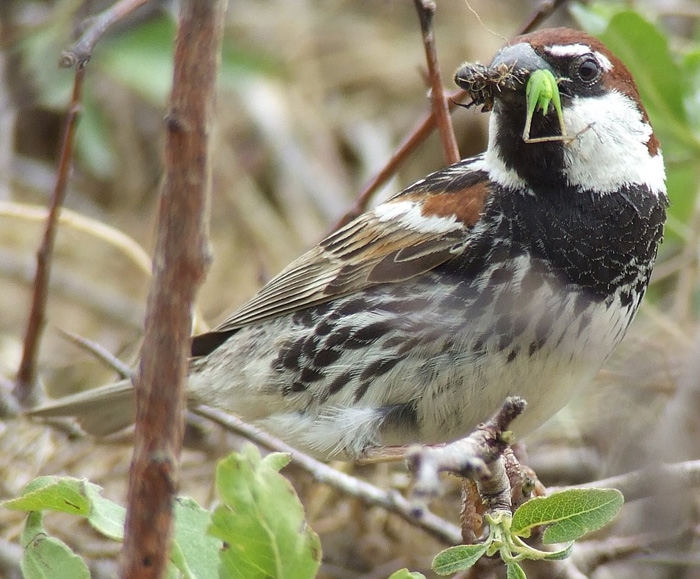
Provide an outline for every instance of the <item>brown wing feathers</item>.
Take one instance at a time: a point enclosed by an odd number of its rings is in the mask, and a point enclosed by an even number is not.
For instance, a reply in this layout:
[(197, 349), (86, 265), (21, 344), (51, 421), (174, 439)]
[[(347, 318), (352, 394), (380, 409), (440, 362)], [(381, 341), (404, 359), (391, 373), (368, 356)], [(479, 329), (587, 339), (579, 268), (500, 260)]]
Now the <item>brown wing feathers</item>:
[(213, 331), (193, 338), (192, 356), (206, 355), (221, 344), (240, 327), (330, 301), (335, 297), (359, 291), (371, 285), (399, 282), (433, 269), (467, 248), (469, 231), (478, 220), (483, 210), (489, 191), (485, 173), (470, 170), (468, 161), (430, 176), (377, 208), (365, 214), (330, 236), (294, 262), (268, 283), (253, 298)]

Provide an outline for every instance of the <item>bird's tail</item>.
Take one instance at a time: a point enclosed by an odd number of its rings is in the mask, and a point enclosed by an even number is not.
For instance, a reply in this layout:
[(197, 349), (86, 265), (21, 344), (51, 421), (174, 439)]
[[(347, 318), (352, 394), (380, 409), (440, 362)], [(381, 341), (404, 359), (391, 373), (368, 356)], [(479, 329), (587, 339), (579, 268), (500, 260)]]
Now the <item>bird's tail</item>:
[(96, 436), (105, 436), (118, 431), (132, 424), (135, 416), (135, 392), (130, 379), (117, 382), (65, 397), (52, 401), (25, 412), (26, 416), (39, 418), (64, 417), (74, 417), (86, 433)]

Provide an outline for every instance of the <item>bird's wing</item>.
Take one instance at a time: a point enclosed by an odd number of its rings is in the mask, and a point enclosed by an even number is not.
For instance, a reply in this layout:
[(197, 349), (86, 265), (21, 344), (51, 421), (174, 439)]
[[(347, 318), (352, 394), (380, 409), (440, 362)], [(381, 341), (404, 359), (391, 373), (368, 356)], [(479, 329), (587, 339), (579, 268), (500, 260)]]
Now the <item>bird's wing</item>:
[(455, 164), (432, 174), (330, 235), (319, 244), (296, 260), (269, 282), (249, 301), (211, 332), (193, 338), (193, 356), (205, 355), (221, 343), (226, 335), (244, 326), (317, 305), (377, 284), (400, 282), (432, 269), (464, 251), (469, 241), (469, 232), (481, 215), (489, 193), (488, 181), (481, 156)]

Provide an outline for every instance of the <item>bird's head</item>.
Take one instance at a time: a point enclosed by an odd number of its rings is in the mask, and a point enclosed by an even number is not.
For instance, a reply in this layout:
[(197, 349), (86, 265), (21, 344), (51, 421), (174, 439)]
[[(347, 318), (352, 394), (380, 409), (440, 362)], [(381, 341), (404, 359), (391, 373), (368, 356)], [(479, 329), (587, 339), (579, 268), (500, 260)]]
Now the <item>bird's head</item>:
[(607, 193), (632, 185), (645, 185), (658, 194), (665, 194), (663, 162), (659, 147), (632, 75), (622, 62), (599, 40), (583, 32), (564, 28), (544, 30), (518, 37), (499, 51), (489, 66), (465, 64), (456, 73), (455, 82), (470, 93), (474, 104), (483, 104), (485, 110), (493, 110), (490, 122), (487, 161), (493, 179), (506, 186), (543, 191), (555, 186)]

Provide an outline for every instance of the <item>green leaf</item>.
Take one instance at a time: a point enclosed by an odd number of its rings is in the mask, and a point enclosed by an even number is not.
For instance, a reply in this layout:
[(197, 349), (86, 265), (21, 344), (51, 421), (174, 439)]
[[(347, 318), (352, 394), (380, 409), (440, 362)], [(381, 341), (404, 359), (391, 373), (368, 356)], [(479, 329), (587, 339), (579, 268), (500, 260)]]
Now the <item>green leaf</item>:
[[(175, 540), (172, 540), (168, 569), (169, 572), (174, 572), (174, 576), (177, 577), (181, 575), (182, 579), (195, 579), (196, 576), (192, 573), (188, 565), (179, 543)], [(216, 577), (216, 574), (215, 574), (210, 577)]]
[(159, 18), (153, 18), (137, 27), (130, 27), (122, 34), (108, 38), (99, 47), (99, 58), (92, 59), (101, 71), (127, 86), (154, 104), (163, 106), (170, 91), (173, 73), (173, 47), (175, 35), (175, 23), (170, 16), (164, 15)]
[(667, 186), (672, 202), (668, 210), (668, 219), (664, 233), (665, 241), (686, 241), (688, 232), (688, 226), (694, 214), (697, 192), (700, 187), (700, 165), (698, 165), (697, 159), (693, 157), (681, 162), (666, 161)]
[(253, 445), (246, 445), (242, 454), (234, 453), (218, 464), (216, 475), (217, 490), (223, 504), (214, 511), (209, 533), (225, 542), (221, 556), (220, 576), (247, 579), (274, 577), (281, 579), (300, 579), (314, 577), (320, 564), (321, 550), (319, 538), (306, 523), (302, 506), (292, 486), (278, 471), (286, 460), (276, 455), (262, 459), (258, 450)]
[(289, 454), (277, 452), (278, 453), (271, 453), (265, 456), (262, 460), (262, 464), (268, 467), (277, 472), (278, 472), (288, 465), (291, 461), (291, 457)]
[(696, 43), (694, 49), (687, 52), (681, 62), (682, 77), (686, 87), (684, 91), (686, 108), (689, 120), (689, 124), (694, 128), (696, 136), (700, 130), (700, 43)]
[(86, 495), (91, 505), (91, 509), (87, 518), (90, 525), (96, 530), (107, 537), (119, 541), (123, 541), (126, 511), (124, 507), (106, 498), (101, 495), (102, 488), (92, 483), (86, 483)]
[(13, 510), (30, 511), (38, 511), (49, 510), (86, 517), (91, 526), (104, 535), (115, 540), (122, 540), (125, 517), (125, 508), (101, 496), (101, 487), (86, 480), (69, 477), (43, 476), (35, 479), (25, 487), (20, 497), (3, 502), (0, 506)]
[(175, 500), (174, 509), (175, 525), (173, 546), (172, 561), (185, 577), (205, 578), (218, 576), (219, 553), (223, 546), (221, 541), (207, 534), (208, 529), (211, 523), (211, 514), (196, 503), (193, 499), (180, 497)]
[(50, 13), (45, 14), (43, 21), (46, 25), (24, 28), (28, 33), (18, 38), (16, 43), (9, 48), (17, 58), (17, 64), (21, 67), (16, 73), (28, 75), (31, 80), (31, 85), (36, 92), (36, 97), (39, 104), (52, 110), (65, 111), (66, 104), (70, 101), (74, 75), (74, 71), (57, 67), (58, 58), (61, 53), (71, 42), (66, 33), (71, 27), (67, 18), (71, 18), (70, 14), (60, 8), (57, 2)]
[[(174, 20), (168, 14), (161, 17), (150, 19), (138, 26), (130, 27), (121, 34), (106, 38), (98, 47), (99, 57), (93, 60), (94, 66), (98, 66), (102, 72), (127, 86), (155, 105), (162, 106), (166, 101), (172, 84), (173, 68), (173, 48), (176, 29)], [(235, 40), (226, 35), (223, 40), (221, 59), (220, 82), (230, 86), (235, 86), (249, 74), (278, 74), (283, 68), (280, 61), (274, 56), (264, 54), (239, 47)]]
[(570, 5), (569, 10), (581, 27), (596, 36), (600, 35), (605, 29), (612, 17), (624, 7), (619, 4), (608, 2), (604, 3), (598, 2), (584, 4), (576, 2)]
[(58, 539), (48, 536), (42, 525), (42, 516), (40, 512), (30, 512), (20, 538), (24, 551), (20, 565), (23, 577), (27, 579), (89, 579), (90, 575), (88, 568), (81, 558), (74, 554), (66, 544)]
[(547, 544), (572, 541), (590, 532), (600, 529), (612, 520), (621, 507), (624, 501), (622, 494), (617, 489), (571, 489), (545, 497), (537, 497), (528, 501), (519, 507), (513, 516), (511, 531), (515, 534), (527, 538), (535, 526), (550, 525), (544, 533), (543, 542)]
[(409, 570), (405, 568), (395, 571), (388, 579), (425, 579), (424, 575), (418, 572), (413, 572), (407, 571)]
[[(700, 141), (688, 128), (683, 95), (687, 86), (683, 79), (683, 75), (679, 65), (672, 56), (667, 39), (661, 31), (637, 12), (619, 8), (611, 14), (592, 8), (586, 8), (579, 5), (573, 13), (584, 26), (597, 18), (610, 17), (607, 26), (602, 30), (595, 23), (589, 30), (601, 39), (613, 53), (623, 61), (633, 74), (639, 89), (642, 100), (647, 110), (667, 156), (673, 156), (687, 149), (700, 153)], [(595, 14), (595, 18), (588, 18), (591, 12)]]
[(263, 75), (272, 76), (279, 76), (283, 74), (285, 69), (284, 63), (278, 54), (267, 53), (257, 50), (246, 48), (232, 35), (224, 35), (222, 46), (219, 80), (223, 86), (234, 88), (251, 77)]
[(77, 155), (80, 159), (93, 174), (102, 179), (113, 177), (117, 166), (115, 153), (110, 139), (111, 132), (106, 124), (103, 113), (90, 90), (86, 92), (83, 98), (82, 109), (76, 133), (75, 147)]
[(635, 78), (641, 96), (663, 149), (667, 172), (667, 187), (671, 203), (668, 214), (667, 239), (678, 241), (693, 215), (700, 183), (697, 159), (700, 152), (700, 47), (696, 44), (684, 48), (685, 54), (681, 59), (672, 53), (667, 38), (659, 28), (622, 4), (598, 2), (587, 6), (579, 4), (572, 7), (572, 12), (583, 27), (600, 38), (628, 67)]
[[(123, 540), (125, 516), (125, 508), (103, 497), (99, 486), (84, 480), (62, 477), (39, 477), (30, 483), (24, 491), (22, 497), (5, 502), (3, 506), (17, 510), (54, 510), (85, 516), (92, 527), (102, 534), (116, 540)], [(222, 547), (222, 542), (206, 534), (211, 521), (210, 513), (197, 505), (193, 500), (185, 498), (177, 498), (174, 505), (175, 525), (173, 548), (171, 559), (184, 578), (196, 578), (217, 577), (219, 554)], [(46, 537), (50, 549), (68, 549), (57, 539)], [(170, 576), (179, 576), (171, 570)], [(36, 513), (30, 512), (30, 519)]]
[[(193, 578), (192, 576), (188, 576), (182, 573), (173, 563), (172, 552), (171, 557), (166, 566), (165, 570), (165, 574), (163, 579), (201, 579), (199, 578)], [(200, 578), (203, 579), (209, 579), (207, 578)]]
[(563, 549), (551, 552), (544, 556), (542, 560), (550, 560), (548, 561), (557, 560), (562, 560), (568, 558), (571, 554), (573, 550), (574, 542), (572, 541)]
[(475, 544), (473, 545), (460, 545), (448, 548), (437, 554), (432, 563), (431, 568), (439, 575), (448, 575), (471, 568), (487, 551), (488, 544)]
[(2, 502), (0, 506), (13, 510), (26, 511), (35, 511), (50, 510), (78, 515), (87, 516), (90, 511), (90, 503), (86, 495), (86, 485), (90, 484), (86, 480), (66, 477), (44, 476), (35, 479), (25, 487), (20, 497)]
[(520, 565), (516, 563), (509, 563), (507, 566), (507, 579), (527, 579), (526, 575), (524, 571)]

